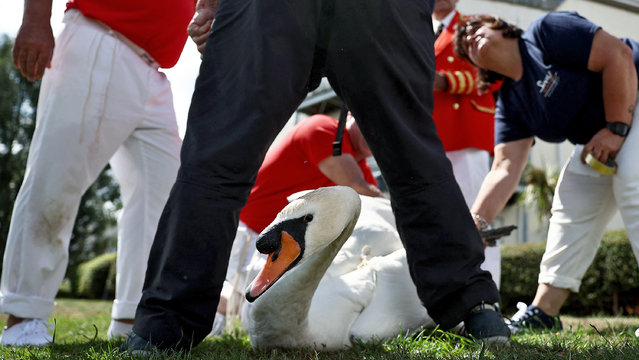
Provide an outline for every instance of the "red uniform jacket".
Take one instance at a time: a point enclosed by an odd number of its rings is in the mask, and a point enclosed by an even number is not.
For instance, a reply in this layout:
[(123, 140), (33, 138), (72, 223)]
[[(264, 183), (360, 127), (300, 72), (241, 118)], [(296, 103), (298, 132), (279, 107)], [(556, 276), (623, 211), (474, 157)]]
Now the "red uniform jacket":
[[(454, 49), (453, 39), (456, 27), (462, 16), (457, 12), (450, 25), (445, 28), (434, 44), (436, 71), (447, 76), (449, 87), (447, 91), (434, 91), (434, 106), (433, 117), (439, 135), (446, 151), (452, 151), (467, 148), (483, 149), (492, 153), (494, 146), (494, 124), (495, 102), (492, 93), (478, 95), (475, 81), (477, 72), (474, 66), (456, 56)], [(491, 90), (497, 91), (498, 86)]]

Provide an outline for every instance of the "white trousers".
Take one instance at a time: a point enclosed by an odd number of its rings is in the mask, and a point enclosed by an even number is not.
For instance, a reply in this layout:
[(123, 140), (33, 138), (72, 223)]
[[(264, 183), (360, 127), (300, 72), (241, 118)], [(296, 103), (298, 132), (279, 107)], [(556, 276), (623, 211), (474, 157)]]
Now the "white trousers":
[(232, 248), (227, 269), (226, 280), (232, 287), (241, 291), (246, 290), (251, 282), (258, 274), (265, 262), (266, 256), (258, 252), (256, 248), (256, 241), (259, 235), (247, 226), (244, 222), (240, 221), (238, 227)]
[(571, 157), (564, 166), (554, 195), (546, 248), (540, 267), (539, 283), (545, 283), (556, 287), (578, 292), (583, 276), (594, 259), (607, 225), (618, 209), (626, 228), (635, 257), (639, 260), (639, 161), (637, 157), (639, 153), (639, 112), (635, 112), (632, 128), (617, 156), (618, 172), (612, 176), (604, 176), (581, 162), (580, 156), (584, 146), (576, 146)]
[[(244, 295), (245, 291), (253, 280), (259, 273), (266, 261), (267, 256), (258, 252), (256, 248), (256, 241), (259, 235), (247, 226), (244, 222), (240, 221), (233, 244), (230, 256), (225, 279), (221, 295), (226, 298), (227, 302), (226, 307), (226, 316), (239, 316), (242, 308), (246, 301)], [(218, 317), (223, 314), (217, 314)]]
[(73, 9), (64, 15), (65, 28), (57, 39), (51, 68), (46, 70), (42, 83), (37, 111), (36, 127), (29, 154), (25, 176), (14, 208), (5, 252), (0, 289), (0, 311), (20, 317), (47, 319), (55, 306), (54, 299), (64, 277), (68, 261), (68, 246), (81, 197), (109, 161), (119, 183), (124, 205), (118, 221), (118, 242), (116, 299), (113, 306), (112, 317), (118, 319), (133, 318), (142, 290), (148, 255), (159, 217), (177, 173), (181, 143), (178, 132), (170, 85), (165, 75), (148, 65), (126, 45)]
[[(446, 155), (451, 162), (455, 178), (460, 187), (465, 200), (470, 209), (477, 196), (482, 183), (490, 168), (489, 160), (490, 154), (486, 151), (473, 148), (469, 148), (459, 150), (446, 152)], [(501, 255), (499, 245), (492, 247), (486, 247), (485, 252), (485, 260), (481, 267), (482, 269), (490, 272), (492, 277), (498, 288), (500, 287), (501, 267)]]

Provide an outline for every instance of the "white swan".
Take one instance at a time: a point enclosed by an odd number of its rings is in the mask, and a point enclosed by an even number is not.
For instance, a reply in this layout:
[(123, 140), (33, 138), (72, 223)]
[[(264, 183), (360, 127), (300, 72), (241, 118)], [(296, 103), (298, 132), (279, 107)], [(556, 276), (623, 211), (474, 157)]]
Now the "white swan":
[[(368, 236), (369, 244), (364, 233), (350, 238), (349, 244), (340, 250), (353, 231), (360, 212), (360, 196), (349, 187), (319, 188), (293, 201), (281, 211), (271, 225), (263, 231), (257, 242), (258, 250), (268, 254), (268, 260), (260, 273), (250, 285), (246, 295), (252, 303), (248, 308), (248, 330), (253, 347), (260, 349), (283, 347), (313, 347), (317, 349), (333, 350), (351, 346), (356, 339), (364, 341), (394, 337), (401, 333), (411, 333), (423, 327), (432, 327), (434, 323), (422, 305), (408, 273), (405, 254), (397, 235), (375, 242), (387, 235), (385, 231), (371, 231), (381, 237)], [(364, 262), (357, 252), (365, 248), (370, 252)], [(370, 225), (383, 227), (384, 220)], [(386, 254), (393, 250), (389, 255), (377, 256), (375, 252)]]

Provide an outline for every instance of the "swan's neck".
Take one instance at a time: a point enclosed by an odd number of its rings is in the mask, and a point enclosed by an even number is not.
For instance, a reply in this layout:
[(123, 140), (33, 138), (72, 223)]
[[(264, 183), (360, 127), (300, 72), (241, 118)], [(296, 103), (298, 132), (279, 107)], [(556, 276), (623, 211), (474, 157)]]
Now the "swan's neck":
[(259, 298), (255, 301), (252, 312), (250, 328), (251, 340), (254, 346), (262, 349), (272, 347), (295, 345), (309, 345), (308, 326), (308, 314), (313, 296), (321, 280), (332, 261), (352, 232), (357, 219), (356, 217), (337, 239), (324, 248), (318, 251), (290, 271)]

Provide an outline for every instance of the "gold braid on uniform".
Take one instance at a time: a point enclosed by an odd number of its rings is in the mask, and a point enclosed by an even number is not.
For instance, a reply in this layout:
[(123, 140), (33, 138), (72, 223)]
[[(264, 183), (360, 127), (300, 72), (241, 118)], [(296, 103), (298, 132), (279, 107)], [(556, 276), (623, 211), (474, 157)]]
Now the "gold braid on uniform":
[(463, 70), (465, 71), (444, 71), (443, 73), (446, 77), (449, 85), (448, 88), (448, 93), (452, 94), (463, 95), (468, 95), (472, 93), (475, 89), (475, 82), (473, 74), (469, 71)]

